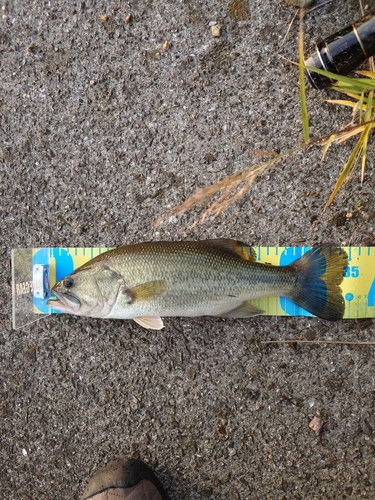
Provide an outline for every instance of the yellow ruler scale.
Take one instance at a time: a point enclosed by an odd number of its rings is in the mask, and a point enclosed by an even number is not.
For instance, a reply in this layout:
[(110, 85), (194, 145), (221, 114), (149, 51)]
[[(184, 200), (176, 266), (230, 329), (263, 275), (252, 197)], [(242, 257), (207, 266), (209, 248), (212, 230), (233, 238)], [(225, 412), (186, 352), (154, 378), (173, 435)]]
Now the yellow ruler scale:
[[(346, 304), (344, 318), (375, 318), (375, 247), (341, 247), (347, 252), (349, 264), (345, 270), (344, 279), (342, 285), (343, 294)], [(57, 281), (95, 256), (110, 249), (108, 248), (68, 248), (64, 249), (51, 249), (52, 257), (50, 262), (51, 266), (51, 287)], [(258, 262), (276, 265), (287, 265), (300, 257), (311, 247), (265, 247), (261, 246), (256, 248)], [(287, 299), (280, 297), (269, 297), (252, 301), (256, 305), (266, 311), (266, 315), (277, 316), (311, 316), (310, 314)], [(72, 270), (60, 269), (56, 278), (56, 264), (61, 263), (61, 257), (65, 252), (72, 258)]]

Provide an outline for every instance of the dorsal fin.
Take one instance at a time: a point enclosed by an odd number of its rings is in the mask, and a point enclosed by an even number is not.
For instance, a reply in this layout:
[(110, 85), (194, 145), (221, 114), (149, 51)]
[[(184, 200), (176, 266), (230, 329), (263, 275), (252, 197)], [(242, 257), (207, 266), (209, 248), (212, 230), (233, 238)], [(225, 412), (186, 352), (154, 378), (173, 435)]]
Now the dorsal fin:
[(205, 240), (205, 242), (211, 245), (219, 247), (228, 251), (235, 254), (244, 260), (252, 262), (255, 262), (257, 257), (256, 250), (252, 247), (247, 244), (237, 240), (227, 239), (215, 239)]

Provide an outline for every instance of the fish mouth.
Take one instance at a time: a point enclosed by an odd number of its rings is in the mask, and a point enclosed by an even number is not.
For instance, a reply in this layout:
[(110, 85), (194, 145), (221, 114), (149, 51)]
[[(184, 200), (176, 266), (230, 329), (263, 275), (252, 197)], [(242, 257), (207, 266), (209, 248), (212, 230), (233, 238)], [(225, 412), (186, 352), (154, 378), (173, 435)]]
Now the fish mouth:
[(65, 292), (61, 293), (54, 291), (55, 294), (58, 298), (58, 300), (54, 299), (49, 299), (47, 302), (47, 306), (61, 312), (71, 313), (76, 314), (80, 311), (81, 303), (77, 297), (70, 293)]
[(49, 299), (47, 302), (47, 306), (52, 309), (56, 310), (63, 313), (67, 313), (77, 315), (79, 316), (100, 317), (104, 318), (111, 312), (113, 305), (103, 300), (102, 296), (97, 302), (91, 309), (84, 311), (82, 309), (80, 300), (74, 295), (70, 292), (59, 292), (52, 290), (54, 294), (58, 297), (58, 300), (54, 299)]

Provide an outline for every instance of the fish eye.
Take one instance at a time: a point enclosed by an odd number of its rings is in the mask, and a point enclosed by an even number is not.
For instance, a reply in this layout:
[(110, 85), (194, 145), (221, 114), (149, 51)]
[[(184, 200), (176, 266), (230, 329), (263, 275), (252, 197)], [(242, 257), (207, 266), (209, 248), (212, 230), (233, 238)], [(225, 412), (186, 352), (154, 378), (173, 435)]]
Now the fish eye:
[(69, 288), (68, 289), (73, 287), (74, 285), (74, 279), (72, 277), (68, 277), (63, 280), (63, 284), (65, 288)]

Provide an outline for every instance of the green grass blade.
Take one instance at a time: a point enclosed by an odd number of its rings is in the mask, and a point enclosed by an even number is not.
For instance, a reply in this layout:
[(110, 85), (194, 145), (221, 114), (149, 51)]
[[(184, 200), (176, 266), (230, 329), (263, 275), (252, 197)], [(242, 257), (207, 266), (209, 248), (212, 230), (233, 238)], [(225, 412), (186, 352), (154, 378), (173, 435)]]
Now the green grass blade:
[[(367, 125), (364, 131), (363, 136), (362, 158), (361, 171), (361, 184), (363, 184), (365, 167), (367, 154), (367, 148), (369, 136), (371, 129), (375, 126), (372, 124)], [(373, 91), (371, 91), (368, 96), (367, 108), (365, 114), (365, 121), (370, 121), (373, 113)]]
[(299, 45), (299, 72), (300, 94), (300, 100), (301, 106), (302, 120), (304, 140), (305, 144), (309, 144), (309, 124), (307, 107), (306, 98), (305, 86), (304, 73), (304, 62), (303, 39), (303, 16), (301, 16), (300, 22)]
[[(361, 94), (360, 98), (357, 103), (358, 104), (359, 114), (359, 122), (361, 125), (362, 121), (362, 117), (364, 108), (365, 98), (365, 93), (364, 90)], [(365, 117), (364, 121), (367, 121)]]
[(339, 191), (353, 166), (355, 160), (360, 152), (363, 145), (363, 141), (364, 131), (363, 131), (347, 162), (338, 179), (331, 195), (325, 206), (324, 211), (329, 207), (337, 193)]
[(363, 184), (365, 167), (367, 155), (367, 146), (370, 132), (373, 127), (374, 126), (366, 126), (366, 127), (363, 134), (362, 157), (361, 172), (361, 184)]
[(368, 96), (366, 112), (365, 113), (364, 121), (366, 122), (371, 120), (373, 112), (373, 96), (374, 92), (372, 91), (371, 91)]
[(359, 94), (364, 90), (375, 90), (375, 80), (369, 79), (355, 78), (351, 78), (346, 76), (340, 75), (313, 67), (306, 66), (306, 70), (307, 69), (327, 77), (337, 82), (334, 87), (334, 88), (339, 91), (338, 84), (342, 84), (343, 92), (347, 91), (348, 89)]

